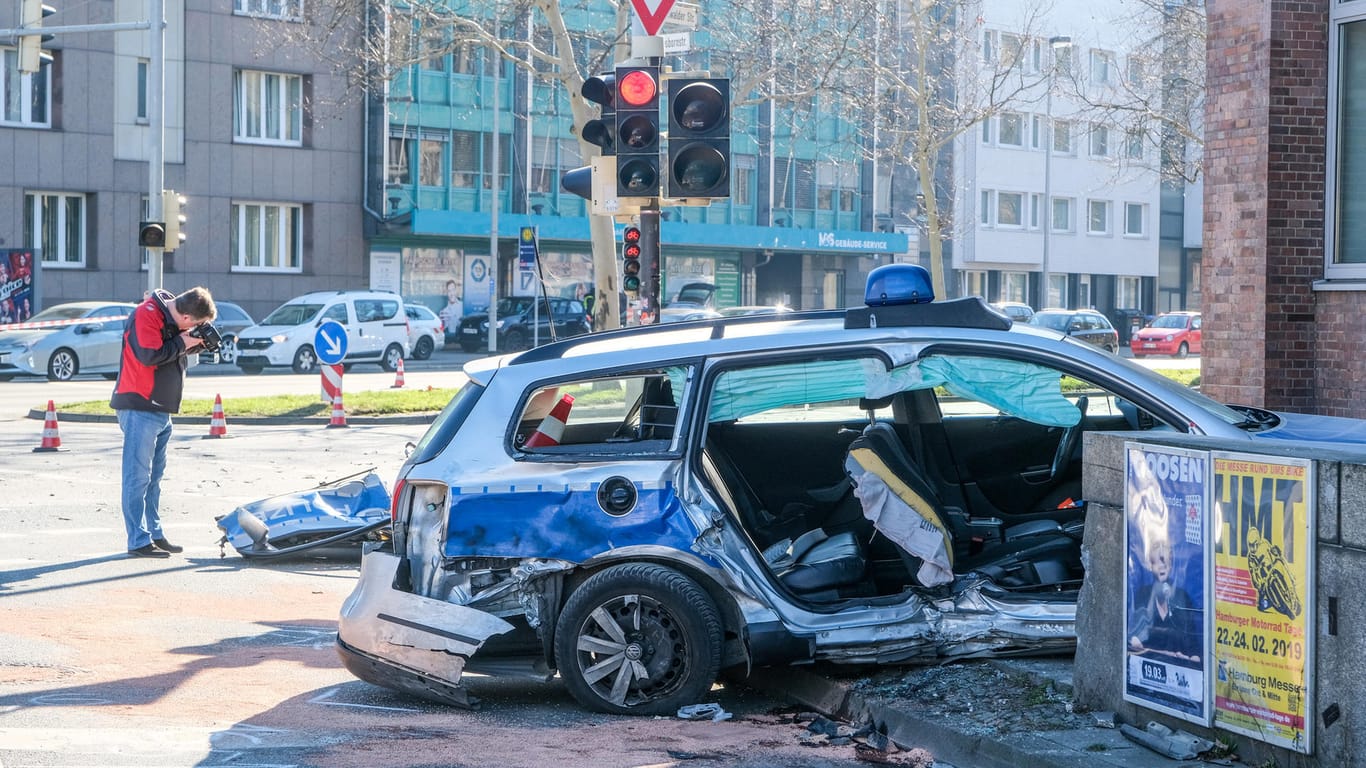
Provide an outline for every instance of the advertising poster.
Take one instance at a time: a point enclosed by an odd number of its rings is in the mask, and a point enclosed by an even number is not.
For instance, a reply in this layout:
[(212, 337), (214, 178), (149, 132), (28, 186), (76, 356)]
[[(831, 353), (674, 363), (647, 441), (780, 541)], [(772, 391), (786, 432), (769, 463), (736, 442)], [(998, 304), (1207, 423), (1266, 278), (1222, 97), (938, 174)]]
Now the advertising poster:
[(0, 249), (0, 324), (23, 322), (29, 320), (38, 309), (34, 275), (35, 253), (27, 249)]
[(1315, 495), (1312, 461), (1216, 452), (1211, 454), (1214, 536), (1214, 717), (1216, 726), (1306, 754), (1312, 752), (1313, 736), (1313, 644)]
[(1209, 688), (1210, 673), (1208, 591), (1209, 576), (1208, 511), (1209, 454), (1204, 452), (1126, 442), (1125, 522), (1126, 582), (1124, 700), (1208, 726), (1211, 715)]

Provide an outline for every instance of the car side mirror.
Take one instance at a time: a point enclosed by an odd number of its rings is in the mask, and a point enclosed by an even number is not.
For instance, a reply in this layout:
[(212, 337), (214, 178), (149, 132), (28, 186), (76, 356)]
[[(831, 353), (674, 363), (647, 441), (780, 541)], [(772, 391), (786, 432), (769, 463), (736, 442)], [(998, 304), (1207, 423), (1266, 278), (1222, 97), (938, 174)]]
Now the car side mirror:
[(85, 335), (96, 331), (101, 327), (97, 324), (83, 324), (76, 327), (73, 331), (78, 335)]

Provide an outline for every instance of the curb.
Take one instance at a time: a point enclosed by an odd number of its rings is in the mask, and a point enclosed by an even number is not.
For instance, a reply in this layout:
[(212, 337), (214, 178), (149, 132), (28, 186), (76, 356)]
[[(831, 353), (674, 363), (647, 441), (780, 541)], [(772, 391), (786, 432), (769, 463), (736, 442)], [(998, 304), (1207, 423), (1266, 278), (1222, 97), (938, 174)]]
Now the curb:
[[(429, 414), (420, 414), (396, 416), (365, 416), (347, 415), (348, 422), (357, 421), (367, 425), (397, 425), (430, 424), (438, 414), (433, 412)], [(318, 424), (325, 425), (330, 422), (330, 416), (312, 416), (308, 417), (234, 417), (230, 420), (235, 424), (252, 425), (307, 425)], [(97, 423), (118, 424), (116, 415), (94, 414), (77, 414), (63, 413), (59, 411), (56, 415), (59, 422), (80, 423)], [(173, 423), (189, 425), (211, 425), (212, 416), (184, 416), (176, 415)], [(27, 413), (27, 418), (43, 421), (46, 415), (45, 409), (32, 409)]]

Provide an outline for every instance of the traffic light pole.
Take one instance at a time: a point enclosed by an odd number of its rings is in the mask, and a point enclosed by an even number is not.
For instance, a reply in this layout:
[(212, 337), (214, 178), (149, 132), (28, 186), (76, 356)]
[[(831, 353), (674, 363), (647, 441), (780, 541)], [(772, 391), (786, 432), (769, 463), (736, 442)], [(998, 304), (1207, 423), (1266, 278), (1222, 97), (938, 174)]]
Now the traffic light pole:
[[(641, 265), (640, 308), (642, 324), (657, 324), (659, 320), (662, 259), (660, 244), (660, 209), (657, 201), (640, 211), (641, 251), (640, 261)], [(645, 317), (649, 317), (649, 323), (643, 322)]]
[[(164, 0), (149, 0), (149, 53), (150, 57), (147, 88), (148, 125), (148, 221), (163, 221), (164, 208), (162, 197), (164, 186), (164, 43), (165, 32)], [(148, 291), (154, 291), (162, 287), (164, 250), (151, 247), (148, 251)], [(165, 243), (174, 250), (176, 243)]]

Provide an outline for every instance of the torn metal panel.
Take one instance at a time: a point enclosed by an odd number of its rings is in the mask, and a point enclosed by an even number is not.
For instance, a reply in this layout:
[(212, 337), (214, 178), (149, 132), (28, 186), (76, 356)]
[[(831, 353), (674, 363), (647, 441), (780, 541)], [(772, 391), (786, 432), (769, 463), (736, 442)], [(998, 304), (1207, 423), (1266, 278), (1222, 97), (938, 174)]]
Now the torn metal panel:
[(244, 557), (272, 557), (367, 536), (387, 525), (390, 518), (391, 497), (377, 474), (369, 471), (362, 479), (354, 475), (325, 483), (308, 490), (280, 495), (245, 504), (217, 519), (217, 525), (224, 535), (219, 544), (230, 544)]

